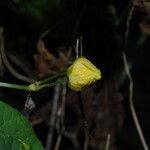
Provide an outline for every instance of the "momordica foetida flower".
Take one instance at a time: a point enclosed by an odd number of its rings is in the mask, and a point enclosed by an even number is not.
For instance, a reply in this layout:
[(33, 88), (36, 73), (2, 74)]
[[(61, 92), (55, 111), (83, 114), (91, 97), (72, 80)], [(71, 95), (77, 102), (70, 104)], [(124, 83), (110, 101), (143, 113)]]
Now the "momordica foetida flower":
[(68, 85), (72, 90), (76, 91), (80, 91), (92, 84), (98, 80), (101, 79), (101, 71), (97, 68), (87, 59), (83, 57), (80, 57), (76, 59), (72, 65), (68, 68), (67, 73), (68, 81)]

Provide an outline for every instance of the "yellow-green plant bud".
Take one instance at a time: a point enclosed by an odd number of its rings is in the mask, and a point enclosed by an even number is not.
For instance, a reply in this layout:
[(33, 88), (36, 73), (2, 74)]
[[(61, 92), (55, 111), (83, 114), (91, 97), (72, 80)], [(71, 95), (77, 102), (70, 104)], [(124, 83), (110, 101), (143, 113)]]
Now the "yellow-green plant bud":
[(39, 87), (39, 85), (35, 83), (33, 83), (29, 85), (28, 88), (30, 91), (37, 91)]
[(72, 65), (68, 68), (67, 73), (68, 81), (68, 85), (72, 90), (76, 91), (80, 91), (84, 89), (86, 87), (92, 84), (98, 80), (101, 79), (101, 71), (97, 68), (87, 59), (83, 57), (80, 57), (76, 59)]

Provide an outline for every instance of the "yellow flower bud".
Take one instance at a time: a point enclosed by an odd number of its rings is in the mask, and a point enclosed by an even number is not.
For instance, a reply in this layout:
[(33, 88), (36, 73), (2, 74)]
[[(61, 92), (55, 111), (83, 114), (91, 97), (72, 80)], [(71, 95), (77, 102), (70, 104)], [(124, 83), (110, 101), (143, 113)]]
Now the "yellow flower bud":
[(87, 59), (83, 57), (78, 57), (80, 58), (77, 58), (73, 64), (68, 68), (67, 73), (68, 80), (68, 84), (71, 89), (75, 91), (80, 91), (84, 89), (86, 87), (92, 84), (98, 80), (101, 79), (101, 71), (97, 68)]

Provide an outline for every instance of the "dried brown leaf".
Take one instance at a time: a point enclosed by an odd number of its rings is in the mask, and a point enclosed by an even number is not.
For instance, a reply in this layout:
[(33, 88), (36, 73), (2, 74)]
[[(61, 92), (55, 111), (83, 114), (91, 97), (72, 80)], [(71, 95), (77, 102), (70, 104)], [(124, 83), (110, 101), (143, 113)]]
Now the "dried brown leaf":
[(40, 39), (37, 43), (37, 48), (38, 54), (35, 54), (34, 57), (36, 67), (37, 69), (39, 79), (40, 78), (45, 77), (43, 76), (53, 75), (60, 72), (64, 71), (67, 68), (70, 57), (70, 51), (66, 53), (60, 53), (59, 57), (57, 59), (53, 54), (52, 55), (46, 47), (43, 41), (41, 40)]

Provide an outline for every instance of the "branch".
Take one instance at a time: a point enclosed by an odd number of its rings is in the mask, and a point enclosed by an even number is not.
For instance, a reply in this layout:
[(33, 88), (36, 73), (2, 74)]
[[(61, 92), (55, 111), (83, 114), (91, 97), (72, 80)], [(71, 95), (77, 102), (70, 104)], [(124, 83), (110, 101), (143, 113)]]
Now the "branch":
[(54, 95), (53, 100), (52, 108), (51, 113), (49, 125), (49, 131), (46, 144), (46, 149), (49, 150), (51, 149), (52, 145), (53, 136), (54, 132), (55, 123), (56, 119), (56, 115), (58, 108), (58, 104), (60, 93), (60, 84), (57, 84), (55, 87)]

